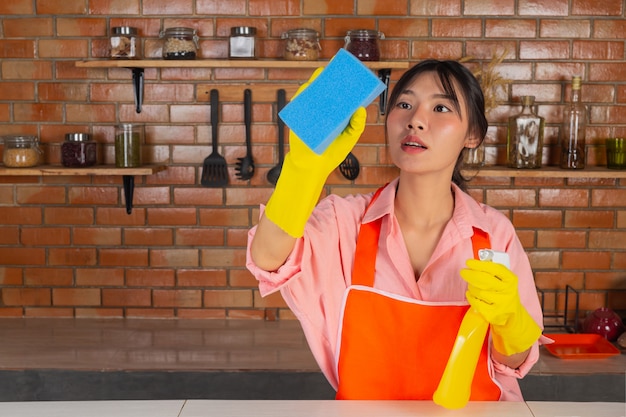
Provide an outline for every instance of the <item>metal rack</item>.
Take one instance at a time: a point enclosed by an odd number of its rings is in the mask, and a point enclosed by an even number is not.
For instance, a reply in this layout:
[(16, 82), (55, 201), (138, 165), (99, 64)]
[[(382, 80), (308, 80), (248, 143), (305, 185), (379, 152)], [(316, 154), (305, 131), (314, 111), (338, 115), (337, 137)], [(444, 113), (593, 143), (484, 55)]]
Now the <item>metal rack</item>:
[[(541, 308), (544, 313), (544, 329), (562, 329), (569, 333), (577, 333), (579, 326), (579, 292), (569, 285), (566, 285), (565, 290), (565, 296), (563, 309), (563, 313), (559, 315), (558, 302), (558, 292), (555, 292), (554, 303), (553, 309), (554, 313), (546, 314), (546, 291), (542, 289), (538, 288), (538, 291), (540, 295)], [(575, 304), (573, 314), (573, 319), (570, 321), (571, 314), (569, 314), (570, 301), (570, 297), (573, 297), (573, 301)]]

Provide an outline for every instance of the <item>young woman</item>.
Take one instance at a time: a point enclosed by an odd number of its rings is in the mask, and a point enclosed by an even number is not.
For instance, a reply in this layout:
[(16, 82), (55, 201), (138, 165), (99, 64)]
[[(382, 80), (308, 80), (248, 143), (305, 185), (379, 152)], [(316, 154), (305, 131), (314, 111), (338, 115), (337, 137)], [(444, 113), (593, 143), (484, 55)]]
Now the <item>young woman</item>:
[[(482, 90), (470, 71), (457, 62), (428, 60), (409, 69), (399, 80), (390, 97), (385, 129), (391, 158), (400, 171), (399, 177), (374, 193), (344, 197), (330, 195), (317, 204), (326, 178), (341, 162), (356, 143), (365, 126), (365, 111), (362, 107), (352, 117), (349, 125), (321, 156), (312, 152), (294, 135), (290, 133), (290, 147), (276, 188), (262, 214), (258, 225), (249, 232), (247, 268), (257, 277), (262, 296), (279, 291), (301, 323), (310, 347), (323, 372), (341, 399), (432, 399), (448, 359), (462, 319), (470, 304), (490, 325), (472, 384), (472, 400), (523, 400), (516, 380), (524, 376), (538, 359), (538, 343), (542, 329), (542, 316), (529, 261), (510, 221), (498, 211), (475, 201), (465, 191), (461, 172), (463, 149), (479, 146), (487, 131)], [(474, 260), (478, 248), (507, 252), (510, 258), (510, 269), (497, 263)]]

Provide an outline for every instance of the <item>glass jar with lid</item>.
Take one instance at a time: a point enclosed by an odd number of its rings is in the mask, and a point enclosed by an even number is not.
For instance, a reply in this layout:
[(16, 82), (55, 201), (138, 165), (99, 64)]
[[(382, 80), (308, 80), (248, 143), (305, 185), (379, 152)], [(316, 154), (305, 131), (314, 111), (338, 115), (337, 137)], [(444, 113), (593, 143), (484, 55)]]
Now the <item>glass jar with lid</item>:
[(138, 29), (134, 27), (124, 26), (111, 28), (110, 43), (110, 57), (113, 58), (120, 59), (137, 58), (139, 55), (139, 45), (137, 37), (138, 33)]
[(13, 136), (5, 136), (3, 139), (4, 146), (3, 155), (3, 162), (6, 167), (16, 168), (31, 167), (39, 165), (42, 157), (43, 153), (39, 145), (39, 141), (36, 136), (24, 135), (25, 136), (17, 135)]
[(160, 36), (163, 40), (162, 55), (164, 59), (171, 60), (192, 60), (196, 58), (199, 47), (199, 38), (194, 28), (182, 27), (173, 27), (166, 29), (160, 33)]
[(121, 168), (139, 167), (142, 163), (141, 152), (141, 145), (143, 136), (141, 126), (132, 124), (125, 123), (117, 126), (115, 132), (115, 163), (116, 167)]
[(84, 133), (69, 133), (65, 135), (65, 140), (61, 147), (61, 153), (62, 165), (66, 167), (86, 167), (95, 165), (97, 157), (97, 146), (96, 142), (92, 140), (91, 135)]
[(231, 27), (231, 31), (229, 39), (229, 58), (242, 59), (253, 59), (257, 57), (256, 40), (256, 35), (257, 31), (255, 27), (241, 26)]
[(287, 60), (298, 60), (307, 61), (318, 60), (321, 47), (319, 41), (319, 33), (312, 29), (301, 28), (297, 29), (293, 29), (283, 33), (281, 37), (285, 40), (285, 45), (283, 53), (283, 58)]
[(384, 39), (384, 33), (373, 30), (363, 29), (356, 30), (351, 30), (346, 33), (344, 48), (362, 61), (379, 61), (380, 59), (379, 39)]

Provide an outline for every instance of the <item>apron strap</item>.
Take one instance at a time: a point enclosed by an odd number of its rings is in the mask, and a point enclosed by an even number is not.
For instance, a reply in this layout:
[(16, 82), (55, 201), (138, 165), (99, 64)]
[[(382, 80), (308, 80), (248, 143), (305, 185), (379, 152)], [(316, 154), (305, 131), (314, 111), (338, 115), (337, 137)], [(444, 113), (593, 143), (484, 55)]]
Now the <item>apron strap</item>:
[[(351, 284), (354, 285), (374, 286), (376, 256), (378, 251), (378, 245), (382, 221), (382, 217), (369, 222), (361, 224), (358, 235)], [(488, 233), (476, 227), (473, 227), (473, 234), (471, 238), (474, 258), (479, 260), (478, 251), (481, 249), (487, 249), (491, 248), (490, 239)], [(384, 187), (381, 187), (376, 191), (365, 212), (373, 203), (377, 199)]]

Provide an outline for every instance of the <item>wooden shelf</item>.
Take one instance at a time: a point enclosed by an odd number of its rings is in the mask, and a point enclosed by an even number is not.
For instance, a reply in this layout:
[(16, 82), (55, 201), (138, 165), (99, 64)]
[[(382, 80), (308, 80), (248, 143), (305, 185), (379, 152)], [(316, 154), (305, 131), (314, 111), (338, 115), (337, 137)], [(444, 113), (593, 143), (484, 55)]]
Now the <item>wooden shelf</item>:
[(78, 176), (82, 175), (87, 176), (122, 176), (126, 210), (127, 214), (132, 214), (134, 186), (134, 176), (139, 175), (151, 175), (166, 169), (165, 165), (150, 165), (134, 168), (118, 168), (114, 166), (106, 165), (97, 165), (92, 167), (80, 168), (69, 168), (61, 166), (49, 165), (24, 168), (13, 168), (0, 166), (0, 176)]
[(477, 170), (469, 169), (464, 170), (464, 174), (468, 176), (485, 177), (514, 177), (547, 178), (626, 178), (626, 170), (621, 170), (609, 169), (605, 167), (590, 167), (580, 170), (573, 170), (561, 169), (557, 167), (544, 167), (537, 169), (516, 169), (499, 166), (485, 166)]
[[(186, 60), (142, 59), (105, 59), (103, 60), (85, 60), (76, 62), (76, 67), (91, 68), (203, 68), (305, 68), (315, 68), (327, 65), (330, 60), (304, 61), (272, 60), (267, 59), (249, 60), (208, 59)], [(408, 61), (363, 61), (363, 64), (372, 69), (406, 69), (410, 66)]]
[(72, 176), (87, 175), (100, 176), (120, 176), (151, 175), (166, 169), (166, 166), (158, 165), (150, 165), (134, 168), (119, 168), (109, 165), (98, 165), (90, 167), (80, 168), (69, 168), (61, 166), (51, 165), (44, 165), (26, 168), (11, 168), (0, 165), (0, 176), (61, 176), (65, 175)]

